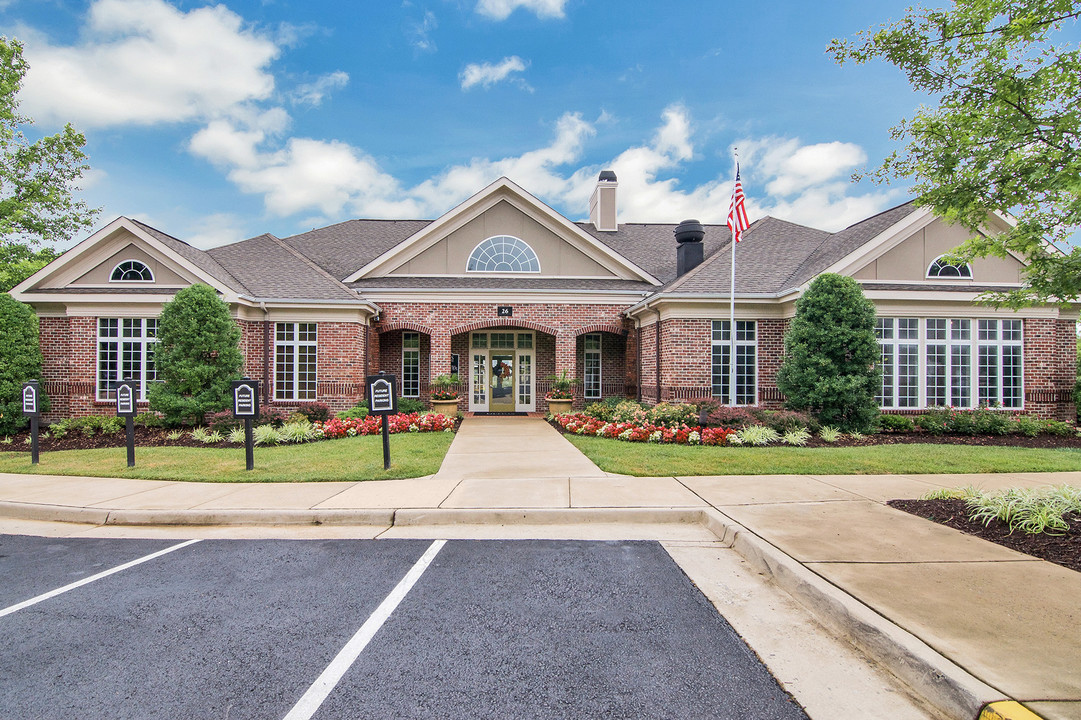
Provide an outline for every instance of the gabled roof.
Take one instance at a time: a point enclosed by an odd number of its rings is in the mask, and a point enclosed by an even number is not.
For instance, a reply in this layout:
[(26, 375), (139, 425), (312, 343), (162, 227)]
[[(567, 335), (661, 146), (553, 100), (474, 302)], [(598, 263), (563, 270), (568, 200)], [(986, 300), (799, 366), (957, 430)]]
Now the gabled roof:
[(214, 259), (230, 269), (250, 290), (247, 295), (255, 299), (292, 299), (342, 301), (360, 301), (359, 297), (335, 278), (299, 252), (271, 234), (265, 234), (244, 241), (212, 249), (208, 252)]
[(283, 242), (307, 257), (335, 278), (344, 280), (375, 258), (390, 250), (433, 222), (429, 220), (368, 220), (354, 219), (285, 238)]
[(247, 288), (205, 251), (194, 247), (185, 242), (152, 227), (138, 220), (130, 219), (131, 222), (190, 262), (216, 278), (235, 292), (242, 293), (248, 292)]

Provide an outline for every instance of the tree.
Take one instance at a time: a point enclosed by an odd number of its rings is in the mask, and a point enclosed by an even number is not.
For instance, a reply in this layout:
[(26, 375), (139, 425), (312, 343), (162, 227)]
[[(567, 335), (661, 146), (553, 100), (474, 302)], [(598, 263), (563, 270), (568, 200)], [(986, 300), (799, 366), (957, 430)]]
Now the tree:
[(25, 419), (22, 415), (22, 387), (24, 382), (36, 379), (43, 384), (42, 369), (42, 357), (39, 344), (38, 321), (30, 307), (17, 301), (5, 292), (0, 294), (0, 435), (9, 435), (15, 433), (25, 425)]
[[(917, 204), (969, 229), (974, 235), (956, 253), (957, 260), (1016, 252), (1028, 259), (1023, 289), (989, 296), (991, 301), (1013, 307), (1042, 302), (1064, 302), (1081, 297), (1081, 247), (1062, 252), (1046, 243), (1061, 247), (1081, 225), (1081, 51), (1060, 41), (1064, 23), (1081, 18), (1081, 9), (1075, 0), (956, 0), (950, 9), (913, 8), (901, 21), (859, 33), (858, 40), (833, 40), (829, 48), (838, 62), (883, 59), (904, 71), (913, 89), (937, 99), (937, 107), (922, 107), (891, 130), (893, 139), (907, 142), (902, 151), (893, 151), (871, 175), (879, 181), (912, 178)], [(1017, 225), (1001, 235), (978, 234), (992, 212), (1009, 213)]]
[(36, 251), (26, 245), (18, 244), (0, 245), (0, 291), (7, 292), (62, 254), (49, 247), (42, 248)]
[(222, 410), (230, 406), (231, 381), (240, 379), (243, 357), (239, 349), (240, 331), (230, 315), (228, 307), (208, 285), (196, 284), (177, 292), (173, 300), (163, 306), (158, 327), (158, 340), (154, 355), (159, 382), (153, 383), (148, 391), (149, 407), (164, 414), (166, 422), (173, 425), (185, 422), (201, 423), (205, 414)]
[(786, 395), (786, 406), (792, 409), (812, 412), (822, 423), (847, 430), (870, 431), (878, 412), (875, 396), (881, 385), (881, 371), (875, 365), (879, 359), (880, 351), (874, 332), (876, 310), (854, 279), (834, 274), (823, 274), (814, 280), (796, 306), (796, 314), (785, 337), (785, 357), (777, 376), (778, 388)]
[(20, 114), (17, 94), (28, 69), (21, 42), (0, 37), (0, 245), (22, 244), (31, 246), (70, 239), (76, 232), (90, 227), (96, 211), (73, 197), (77, 181), (89, 167), (82, 149), (87, 141), (68, 124), (59, 133), (30, 142), (23, 134), (21, 126), (32, 125), (33, 120)]

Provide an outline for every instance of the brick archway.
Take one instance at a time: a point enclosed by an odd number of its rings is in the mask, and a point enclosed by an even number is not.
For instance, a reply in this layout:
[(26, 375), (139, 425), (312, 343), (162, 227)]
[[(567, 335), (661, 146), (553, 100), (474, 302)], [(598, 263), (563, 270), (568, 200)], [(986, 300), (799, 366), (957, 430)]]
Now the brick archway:
[(586, 326), (575, 330), (575, 336), (577, 337), (585, 334), (603, 332), (624, 336), (627, 334), (625, 329), (621, 325), (617, 325), (608, 323), (598, 323), (592, 325)]
[(375, 327), (376, 331), (380, 334), (387, 332), (402, 330), (420, 332), (429, 335), (433, 335), (433, 330), (426, 326), (417, 323), (405, 321), (393, 322)]
[(533, 330), (555, 336), (559, 333), (555, 328), (531, 321), (521, 320), (516, 320), (512, 318), (496, 318), (488, 320), (476, 322), (450, 329), (449, 334), (454, 335), (496, 328), (519, 328)]

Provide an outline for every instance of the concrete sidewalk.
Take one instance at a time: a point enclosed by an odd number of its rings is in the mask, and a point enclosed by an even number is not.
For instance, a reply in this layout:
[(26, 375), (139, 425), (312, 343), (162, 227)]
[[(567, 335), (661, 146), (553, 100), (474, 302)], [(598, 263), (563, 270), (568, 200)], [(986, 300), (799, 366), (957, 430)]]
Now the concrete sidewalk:
[[(1081, 483), (1081, 473), (973, 475), (630, 477), (605, 474), (540, 419), (514, 417), (467, 418), (437, 475), (419, 479), (361, 482), (232, 485), (0, 474), (0, 531), (20, 532), (20, 520), (86, 523), (79, 535), (140, 535), (259, 536), (274, 524), (276, 536), (461, 537), (557, 537), (599, 539), (659, 539), (677, 543), (724, 542), (811, 610), (819, 621), (866, 651), (950, 717), (975, 718), (989, 701), (1016, 700), (1047, 720), (1081, 719), (1081, 575), (889, 508), (884, 500), (917, 497), (933, 488), (971, 485), (987, 488)], [(1000, 705), (1002, 714), (987, 717), (1023, 717)]]

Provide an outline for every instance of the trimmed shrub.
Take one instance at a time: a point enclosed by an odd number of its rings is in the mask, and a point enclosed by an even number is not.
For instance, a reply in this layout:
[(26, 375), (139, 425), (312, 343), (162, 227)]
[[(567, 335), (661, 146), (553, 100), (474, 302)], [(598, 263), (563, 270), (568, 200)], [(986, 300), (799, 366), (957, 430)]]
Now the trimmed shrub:
[(785, 337), (785, 358), (777, 376), (777, 386), (786, 396), (788, 409), (810, 411), (823, 424), (830, 424), (846, 430), (870, 431), (879, 413), (875, 396), (881, 384), (880, 349), (874, 333), (876, 308), (864, 295), (860, 285), (851, 278), (828, 273), (817, 277), (796, 304), (796, 314)]
[(680, 427), (684, 425), (698, 425), (698, 411), (696, 406), (691, 404), (662, 402), (647, 410), (647, 421), (654, 425), (664, 427)]
[(308, 402), (299, 405), (296, 412), (304, 416), (310, 423), (319, 422), (325, 422), (331, 418), (331, 412), (329, 406), (321, 402)]
[(138, 414), (134, 417), (133, 421), (136, 426), (148, 428), (158, 428), (164, 426), (164, 420), (160, 413), (150, 411), (146, 411)]
[(821, 424), (811, 415), (807, 413), (794, 411), (775, 411), (763, 410), (756, 413), (759, 423), (773, 429), (782, 435), (794, 430), (805, 429), (812, 433), (817, 432)]
[(707, 417), (707, 425), (731, 428), (743, 428), (758, 423), (758, 417), (749, 407), (721, 406), (711, 409)]
[(423, 412), (427, 410), (427, 405), (421, 400), (414, 398), (399, 398), (398, 405), (398, 414), (415, 414)]
[(234, 429), (242, 425), (242, 420), (235, 418), (231, 409), (208, 414), (205, 417), (205, 423), (211, 430), (220, 432), (224, 434), (228, 434)]
[(914, 420), (910, 417), (901, 415), (881, 414), (877, 420), (877, 425), (880, 430), (886, 432), (911, 432), (915, 430), (916, 424)]
[(281, 427), (284, 423), (288, 421), (292, 413), (282, 408), (272, 406), (260, 408), (260, 414), (256, 425), (270, 425), (276, 428)]
[(158, 328), (158, 342), (155, 349), (155, 362), (160, 382), (151, 385), (147, 393), (151, 409), (161, 412), (168, 424), (202, 423), (207, 414), (226, 409), (231, 405), (231, 382), (240, 379), (243, 357), (239, 349), (240, 330), (230, 315), (228, 306), (211, 287), (200, 283), (178, 291), (173, 300), (163, 306)]
[(29, 306), (19, 302), (5, 292), (0, 294), (0, 435), (10, 435), (25, 427), (28, 421), (22, 414), (22, 388), (24, 381), (39, 380), (39, 408), (43, 411), (48, 410), (48, 401), (44, 394), (44, 382), (42, 374), (42, 357), (39, 344), (38, 319)]
[(370, 413), (366, 402), (362, 401), (350, 409), (340, 412), (335, 415), (335, 418), (344, 420), (347, 419), (364, 419)]

